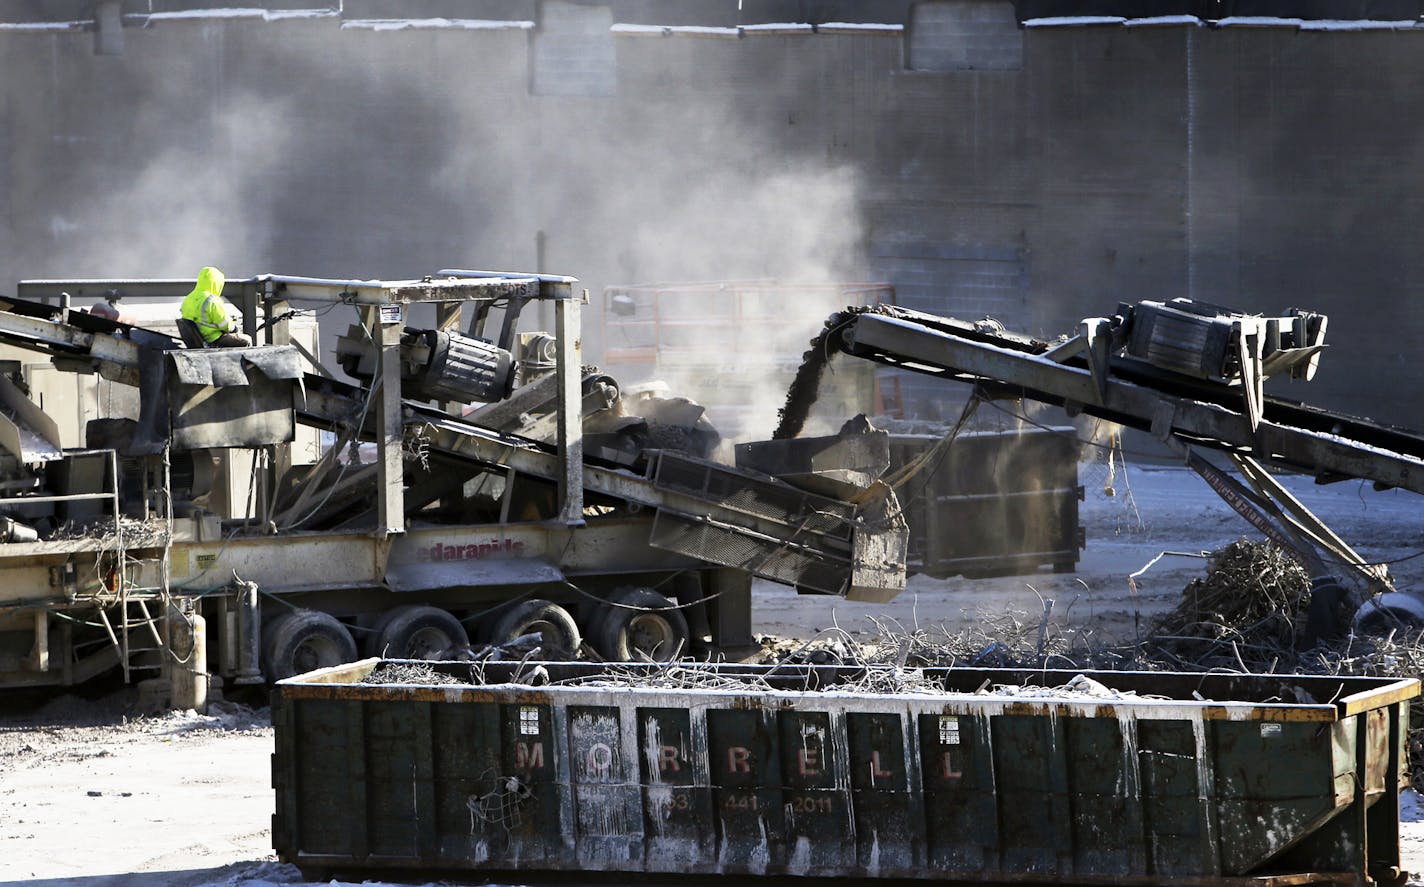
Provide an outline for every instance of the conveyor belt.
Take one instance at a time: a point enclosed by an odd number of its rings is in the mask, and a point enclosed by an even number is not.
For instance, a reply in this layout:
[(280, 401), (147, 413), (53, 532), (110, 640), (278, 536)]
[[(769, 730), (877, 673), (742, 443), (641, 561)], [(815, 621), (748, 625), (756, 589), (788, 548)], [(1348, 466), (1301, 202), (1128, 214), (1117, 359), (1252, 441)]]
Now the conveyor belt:
[(1382, 487), (1399, 487), (1424, 494), (1424, 435), (1366, 419), (1281, 398), (1266, 397), (1261, 424), (1253, 430), (1243, 411), (1240, 390), (1166, 373), (1130, 359), (1115, 357), (1101, 392), (1081, 354), (1060, 363), (1048, 358), (1050, 344), (981, 325), (894, 308), (847, 317), (837, 328), (831, 344), (849, 354), (884, 364), (979, 385), (991, 396), (1021, 397), (1067, 408), (1163, 437), (1172, 435), (1190, 443), (1247, 455), (1264, 462), (1309, 474), (1324, 482), (1353, 478), (1367, 479)]

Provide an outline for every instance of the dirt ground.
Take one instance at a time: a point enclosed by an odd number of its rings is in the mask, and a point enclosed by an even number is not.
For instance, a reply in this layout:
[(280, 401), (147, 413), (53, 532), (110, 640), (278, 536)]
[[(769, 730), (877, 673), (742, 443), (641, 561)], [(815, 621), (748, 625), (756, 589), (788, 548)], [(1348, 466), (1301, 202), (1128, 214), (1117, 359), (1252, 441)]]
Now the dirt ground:
[[(132, 718), (133, 692), (122, 690), (94, 700), (75, 696), (0, 701), (0, 883), (87, 887), (143, 885), (246, 885), (302, 883), (296, 869), (275, 863), (270, 847), (272, 731), (265, 710), (223, 703), (206, 715), (175, 713), (162, 717)], [(1054, 629), (1097, 632), (1105, 639), (1131, 639), (1153, 615), (1173, 607), (1185, 584), (1204, 568), (1201, 559), (1168, 555), (1130, 585), (1127, 578), (1163, 551), (1202, 552), (1254, 533), (1192, 474), (1175, 468), (1121, 470), (1111, 478), (1114, 496), (1104, 495), (1108, 477), (1101, 466), (1085, 466), (1082, 479), (1088, 490), (1081, 515), (1089, 540), (1078, 572), (972, 581), (915, 579), (898, 601), (873, 607), (819, 597), (804, 597), (770, 584), (757, 587), (754, 618), (757, 634), (808, 639), (833, 626), (868, 637), (876, 630), (867, 617), (890, 618), (906, 626), (983, 624), (1017, 611), (1036, 622), (1051, 599)], [(1393, 561), (1424, 551), (1424, 498), (1394, 491), (1379, 493), (1355, 482), (1320, 488), (1295, 478), (1289, 487), (1368, 558)], [(1413, 793), (1406, 795), (1404, 837), (1406, 870), (1424, 873), (1424, 812)], [(1424, 588), (1424, 558), (1400, 561), (1393, 567), (1400, 589)]]

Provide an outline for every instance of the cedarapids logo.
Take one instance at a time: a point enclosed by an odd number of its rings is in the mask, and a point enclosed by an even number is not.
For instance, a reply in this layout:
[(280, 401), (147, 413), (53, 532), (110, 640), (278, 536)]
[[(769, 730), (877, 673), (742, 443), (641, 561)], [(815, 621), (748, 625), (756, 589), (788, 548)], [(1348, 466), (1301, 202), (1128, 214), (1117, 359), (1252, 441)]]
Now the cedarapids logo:
[(425, 547), (421, 547), (416, 550), (418, 560), (424, 562), (435, 562), (477, 560), (495, 556), (506, 555), (516, 557), (522, 556), (525, 548), (525, 542), (506, 538), (463, 545), (438, 543)]

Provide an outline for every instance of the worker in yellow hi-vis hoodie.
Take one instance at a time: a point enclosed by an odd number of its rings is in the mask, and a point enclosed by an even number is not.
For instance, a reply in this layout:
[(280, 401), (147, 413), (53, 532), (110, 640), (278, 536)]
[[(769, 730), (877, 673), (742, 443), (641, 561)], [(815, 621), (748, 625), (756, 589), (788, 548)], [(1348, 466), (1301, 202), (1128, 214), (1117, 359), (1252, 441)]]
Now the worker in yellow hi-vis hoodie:
[(181, 319), (195, 323), (206, 347), (246, 347), (252, 344), (250, 337), (235, 331), (235, 324), (221, 295), (225, 282), (224, 274), (216, 267), (206, 266), (200, 270), (195, 288), (185, 297), (180, 310)]

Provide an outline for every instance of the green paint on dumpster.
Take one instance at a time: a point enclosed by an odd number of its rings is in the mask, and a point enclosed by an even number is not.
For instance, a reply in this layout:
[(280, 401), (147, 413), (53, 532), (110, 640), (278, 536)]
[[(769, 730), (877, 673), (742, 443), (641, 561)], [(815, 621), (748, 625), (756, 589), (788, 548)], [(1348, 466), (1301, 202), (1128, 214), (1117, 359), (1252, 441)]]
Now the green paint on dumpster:
[(770, 713), (755, 709), (733, 709), (706, 711), (706, 724), (718, 846), (716, 856), (718, 863), (731, 869), (761, 873), (773, 867), (784, 868), (787, 857), (783, 818), (781, 814), (781, 772), (774, 744), (775, 733), (769, 725)]
[(643, 801), (643, 825), (646, 854), (649, 858), (666, 860), (673, 866), (693, 866), (714, 856), (716, 850), (715, 807), (708, 781), (705, 735), (693, 733), (690, 710), (652, 707), (638, 710), (638, 753)]
[[(663, 667), (542, 663), (551, 681), (539, 687), (510, 682), (527, 663), (431, 664), (454, 677), (483, 677), (483, 684), (429, 686), (360, 684), (378, 662), (370, 660), (281, 682), (274, 696), (273, 839), (280, 858), (309, 870), (603, 871), (1030, 881), (1042, 883), (1295, 885), (1314, 882), (1399, 884), (1398, 809), (1410, 700), (1419, 693), (1418, 681), (1371, 678), (1090, 673), (1119, 696), (1083, 698), (1022, 689), (1065, 686), (1077, 672), (923, 669), (919, 676), (944, 690), (897, 695), (840, 690), (842, 683), (867, 677), (863, 669), (804, 666), (679, 665), (718, 678), (713, 687), (678, 690), (615, 682)], [(976, 692), (998, 684), (1020, 687), (1012, 696)]]
[(445, 705), (426, 703), (434, 710), (431, 752), (437, 799), (435, 831), (438, 858), (464, 858), (483, 861), (504, 856), (508, 851), (504, 823), (521, 814), (516, 792), (510, 792), (501, 781), (501, 727), (499, 706), (493, 705)]
[(833, 729), (829, 712), (780, 711), (776, 713), (781, 754), (780, 764), (785, 788), (782, 801), (788, 855), (787, 870), (793, 874), (811, 874), (818, 870), (842, 871), (857, 864), (856, 847), (844, 839), (853, 829), (846, 788), (845, 749), (832, 747), (835, 740), (844, 743), (844, 729)]
[(1142, 787), (1145, 835), (1149, 869), (1168, 875), (1221, 874), (1213, 848), (1214, 811), (1208, 802), (1201, 778), (1205, 763), (1198, 758), (1195, 723), (1187, 720), (1139, 720), (1136, 726), (1138, 745), (1138, 763)]
[(921, 751), (929, 866), (946, 871), (993, 871), (1000, 868), (996, 848), (1000, 845), (998, 818), (991, 759), (989, 755), (988, 719), (957, 714), (927, 713), (919, 716), (919, 747)]
[(641, 810), (637, 787), (628, 780), (626, 759), (631, 746), (623, 740), (619, 709), (613, 707), (570, 706), (567, 711), (568, 746), (575, 813), (575, 837), (579, 862), (597, 869), (614, 862), (624, 863), (641, 855), (636, 826)]
[(910, 758), (906, 754), (907, 738), (899, 715), (850, 712), (846, 716), (849, 745), (849, 766), (857, 867), (873, 874), (884, 868), (895, 870), (912, 870), (924, 867), (922, 804), (918, 782), (911, 786)]

